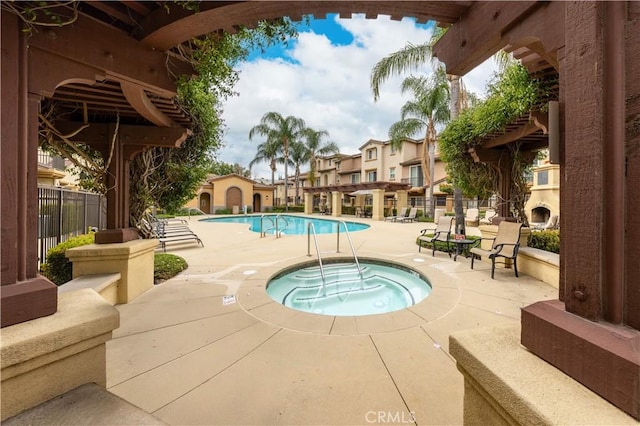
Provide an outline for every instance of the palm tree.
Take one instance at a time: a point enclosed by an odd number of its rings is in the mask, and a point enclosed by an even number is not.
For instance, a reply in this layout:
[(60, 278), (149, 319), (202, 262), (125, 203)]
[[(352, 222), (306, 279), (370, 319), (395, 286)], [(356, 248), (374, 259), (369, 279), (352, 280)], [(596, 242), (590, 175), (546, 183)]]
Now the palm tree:
[[(271, 170), (271, 185), (275, 188), (275, 173), (277, 169), (277, 158), (279, 151), (279, 146), (276, 140), (269, 138), (265, 142), (258, 144), (257, 151), (255, 158), (249, 163), (250, 170), (256, 163), (268, 162)], [(272, 198), (275, 201), (275, 189)]]
[(308, 151), (309, 171), (308, 177), (311, 187), (315, 185), (316, 164), (317, 156), (322, 155), (336, 154), (339, 153), (339, 147), (335, 142), (329, 141), (324, 142), (322, 139), (329, 136), (329, 133), (325, 130), (321, 130), (317, 131), (311, 128), (306, 128), (302, 135), (304, 143)]
[[(446, 30), (441, 27), (435, 28), (431, 38), (428, 42), (418, 45), (414, 45), (409, 43), (401, 50), (393, 53), (384, 58), (375, 65), (370, 76), (370, 84), (376, 101), (379, 97), (379, 86), (392, 75), (396, 75), (401, 74), (408, 70), (417, 69), (427, 62), (436, 63), (435, 59), (432, 54), (432, 47), (439, 38), (443, 35)], [(466, 107), (466, 98), (464, 89), (459, 76), (451, 75), (447, 75), (447, 79), (450, 81), (451, 87), (450, 106), (451, 118), (457, 117), (458, 112)], [(462, 206), (462, 192), (454, 187), (454, 194), (456, 221), (456, 230), (461, 226), (464, 231), (464, 216)]]
[(410, 76), (402, 82), (402, 93), (412, 91), (415, 99), (406, 102), (401, 109), (401, 120), (393, 124), (389, 131), (392, 145), (397, 148), (401, 147), (403, 141), (421, 131), (425, 131), (422, 156), (421, 161), (423, 169), (429, 171), (424, 175), (428, 178), (429, 192), (429, 200), (428, 213), (432, 218), (434, 213), (433, 192), (435, 162), (436, 125), (446, 123), (449, 119), (449, 89), (444, 70), (440, 67), (431, 78)]
[(262, 118), (259, 124), (250, 129), (249, 137), (251, 140), (255, 134), (265, 136), (279, 146), (279, 150), (282, 152), (285, 169), (285, 174), (284, 178), (285, 184), (285, 211), (288, 211), (288, 201), (287, 192), (288, 176), (289, 148), (291, 144), (297, 141), (306, 125), (302, 119), (292, 116), (284, 117), (276, 112), (267, 112)]
[(308, 160), (309, 156), (309, 152), (305, 145), (301, 141), (297, 141), (292, 143), (290, 147), (290, 160), (289, 164), (294, 167), (295, 173), (295, 195), (294, 204), (300, 204), (299, 196), (300, 178), (300, 171), (301, 165), (305, 164)]

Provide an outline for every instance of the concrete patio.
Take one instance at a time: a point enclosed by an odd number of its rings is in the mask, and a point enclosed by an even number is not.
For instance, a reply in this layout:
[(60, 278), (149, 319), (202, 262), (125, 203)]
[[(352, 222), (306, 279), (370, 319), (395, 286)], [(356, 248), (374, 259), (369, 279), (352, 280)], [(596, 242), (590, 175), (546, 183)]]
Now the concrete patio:
[[(281, 306), (266, 295), (265, 285), (270, 276), (287, 266), (307, 260), (307, 236), (261, 237), (242, 224), (206, 223), (192, 217), (188, 225), (202, 238), (205, 248), (189, 243), (168, 246), (167, 250), (187, 259), (188, 270), (148, 291), (127, 305), (118, 305), (122, 323), (107, 346), (107, 390), (144, 409), (168, 424), (333, 424), (404, 423), (457, 425), (463, 422), (463, 378), (449, 352), (449, 335), (458, 331), (520, 323), (520, 308), (537, 301), (557, 298), (558, 289), (525, 275), (515, 279), (512, 269), (497, 269), (495, 281), (490, 279), (490, 265), (480, 261), (472, 272), (469, 260), (461, 256), (456, 263), (443, 252), (432, 257), (429, 250), (419, 253), (414, 242), (425, 223), (397, 223), (345, 218), (370, 224), (371, 229), (350, 234), (359, 256), (386, 259), (411, 266), (428, 276), (434, 292), (420, 304), (399, 312), (363, 317), (335, 317), (301, 313)], [(336, 235), (318, 236), (323, 257), (336, 257)], [(223, 296), (235, 294), (238, 302), (223, 306)], [(341, 237), (341, 256), (349, 251), (345, 236)]]

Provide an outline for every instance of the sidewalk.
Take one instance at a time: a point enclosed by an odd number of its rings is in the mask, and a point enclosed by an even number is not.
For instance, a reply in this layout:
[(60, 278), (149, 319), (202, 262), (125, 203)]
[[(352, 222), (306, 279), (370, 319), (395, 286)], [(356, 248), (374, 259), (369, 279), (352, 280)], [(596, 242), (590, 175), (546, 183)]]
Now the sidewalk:
[[(107, 346), (107, 389), (171, 424), (368, 424), (373, 423), (462, 424), (463, 379), (448, 351), (448, 336), (455, 331), (520, 322), (520, 308), (536, 301), (557, 298), (557, 289), (527, 276), (515, 278), (512, 270), (496, 270), (496, 280), (490, 280), (490, 265), (480, 262), (472, 272), (469, 260), (461, 257), (455, 263), (444, 253), (418, 252), (415, 240), (425, 223), (374, 222), (369, 219), (342, 218), (372, 225), (368, 230), (350, 233), (358, 256), (386, 259), (409, 265), (429, 277), (434, 291), (424, 302), (400, 312), (365, 317), (334, 317), (302, 313), (285, 308), (267, 297), (264, 289), (267, 279), (286, 266), (307, 260), (307, 236), (261, 237), (242, 224), (204, 223), (192, 217), (188, 225), (202, 238), (205, 248), (189, 244), (168, 246), (167, 251), (184, 257), (190, 266), (182, 274), (154, 288), (127, 305), (118, 305), (122, 323)], [(335, 256), (336, 235), (320, 235), (318, 239), (323, 257)], [(223, 305), (223, 295), (236, 295), (237, 303)], [(348, 251), (345, 240), (340, 251)]]

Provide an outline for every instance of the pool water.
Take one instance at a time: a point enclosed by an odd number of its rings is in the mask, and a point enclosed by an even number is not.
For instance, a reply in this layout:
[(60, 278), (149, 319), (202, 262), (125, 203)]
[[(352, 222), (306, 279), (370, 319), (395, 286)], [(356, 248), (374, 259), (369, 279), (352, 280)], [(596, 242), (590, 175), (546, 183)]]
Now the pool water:
[(319, 265), (284, 271), (269, 282), (266, 291), (274, 300), (290, 308), (311, 313), (336, 316), (356, 316), (386, 313), (400, 310), (416, 304), (429, 296), (432, 287), (424, 276), (409, 268), (385, 262), (360, 262), (362, 280), (355, 262), (330, 262), (324, 265), (325, 283), (323, 287), (321, 271)]
[[(278, 221), (278, 226), (284, 235), (302, 235), (307, 233), (307, 228), (309, 223), (313, 223), (316, 234), (336, 233), (338, 227), (339, 221), (328, 219), (320, 219), (291, 215), (264, 215), (263, 224), (265, 229), (272, 228), (277, 216), (281, 218)], [(204, 222), (229, 223), (245, 223), (250, 225), (250, 230), (257, 233), (261, 232), (261, 215), (241, 215), (216, 218), (201, 219)], [(349, 233), (368, 229), (371, 225), (354, 222), (345, 221)], [(275, 228), (268, 232), (275, 235)], [(344, 232), (344, 227), (341, 227), (340, 231)]]

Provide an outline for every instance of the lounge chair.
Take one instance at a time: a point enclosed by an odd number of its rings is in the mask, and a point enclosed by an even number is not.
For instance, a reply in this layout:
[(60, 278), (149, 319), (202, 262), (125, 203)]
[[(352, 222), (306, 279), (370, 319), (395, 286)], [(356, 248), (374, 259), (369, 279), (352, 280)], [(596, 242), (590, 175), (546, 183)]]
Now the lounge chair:
[(465, 224), (469, 226), (478, 226), (479, 224), (479, 210), (476, 208), (469, 208), (471, 209), (467, 209), (465, 219)]
[[(431, 243), (432, 245), (432, 256), (435, 256), (436, 246), (437, 241), (443, 242), (447, 244), (447, 252), (451, 258), (451, 249), (450, 245), (451, 233), (451, 228), (453, 221), (455, 218), (451, 216), (440, 216), (435, 229), (428, 229), (428, 228), (421, 230), (421, 234), (418, 238), (419, 248), (419, 252), (421, 252), (422, 242)], [(433, 232), (433, 235), (427, 235), (426, 232)]]
[(406, 223), (407, 222), (412, 222), (415, 220), (417, 213), (417, 208), (413, 207), (414, 208), (411, 208), (408, 215), (403, 217), (397, 217), (396, 222)]
[(558, 229), (559, 225), (559, 216), (557, 215), (553, 215), (549, 217), (549, 219), (546, 224), (542, 225), (538, 225), (531, 230), (551, 230)]
[[(485, 250), (478, 247), (474, 247), (470, 249), (471, 257), (471, 269), (473, 269), (475, 257), (480, 258), (485, 256), (492, 260), (491, 278), (494, 279), (495, 265), (497, 257), (502, 257), (506, 259), (512, 259), (516, 278), (518, 277), (517, 262), (517, 257), (519, 249), (522, 223), (503, 221), (498, 226), (498, 231), (496, 237), (488, 240), (493, 240), (492, 246), (490, 250)], [(477, 241), (487, 240), (486, 237)]]
[(486, 209), (485, 216), (479, 220), (480, 224), (492, 224), (492, 219), (497, 216), (497, 212), (496, 211), (492, 209), (488, 209), (487, 211)]
[(406, 217), (407, 207), (402, 207), (399, 212), (398, 215), (394, 216), (389, 216), (385, 217), (384, 221), (395, 221), (400, 217)]
[(205, 247), (201, 239), (187, 227), (178, 227), (174, 229), (169, 229), (169, 227), (160, 227), (154, 226), (144, 219), (142, 219), (139, 226), (142, 233), (147, 238), (153, 238), (158, 240), (163, 251), (166, 252), (166, 243), (188, 241), (192, 240), (198, 243), (203, 247)]

